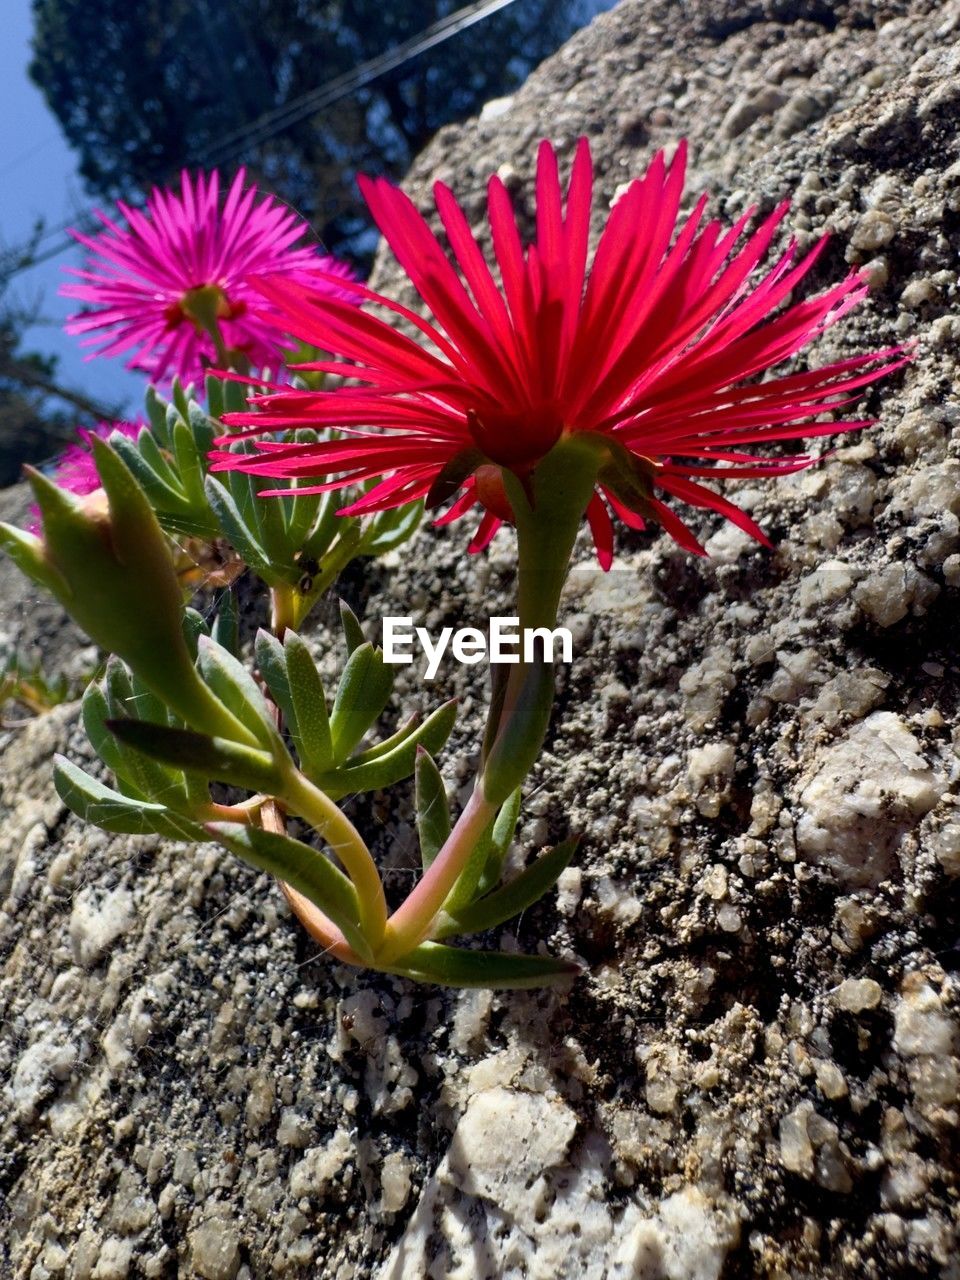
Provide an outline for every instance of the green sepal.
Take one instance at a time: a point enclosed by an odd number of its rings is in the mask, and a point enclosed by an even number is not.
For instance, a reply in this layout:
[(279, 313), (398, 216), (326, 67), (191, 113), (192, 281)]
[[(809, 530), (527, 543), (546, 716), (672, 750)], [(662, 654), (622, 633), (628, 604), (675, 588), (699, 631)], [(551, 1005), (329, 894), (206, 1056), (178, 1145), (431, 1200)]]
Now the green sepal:
[(362, 627), (354, 612), (342, 598), (339, 602), (340, 621), (347, 647), (348, 658), (354, 651), (366, 643), (366, 638), (363, 632)]
[(306, 896), (340, 929), (349, 944), (365, 961), (372, 961), (372, 953), (360, 926), (360, 910), (356, 891), (350, 880), (319, 850), (287, 836), (267, 831), (255, 826), (211, 821), (206, 827), (207, 832), (243, 860), (283, 881)]
[(205, 842), (210, 838), (201, 826), (157, 803), (131, 800), (93, 778), (58, 754), (54, 759), (54, 783), (57, 793), (65, 805), (81, 819), (111, 833), (140, 835), (157, 834), (171, 839)]
[(69, 598), (70, 589), (66, 580), (46, 558), (42, 539), (10, 524), (0, 522), (0, 546), (11, 558), (22, 573), (64, 602)]
[(550, 889), (574, 856), (580, 837), (573, 837), (563, 842), (539, 857), (510, 882), (477, 901), (454, 912), (446, 905), (444, 909), (454, 920), (450, 925), (441, 925), (436, 931), (436, 937), (446, 937), (455, 934), (484, 932), (518, 915)]
[(445, 464), (434, 480), (425, 500), (426, 510), (432, 510), (452, 498), (468, 479), (486, 460), (485, 456), (479, 448), (470, 447), (461, 451)]
[[(415, 723), (412, 729), (407, 726), (397, 735), (372, 750), (350, 758), (346, 763), (334, 771), (318, 775), (310, 779), (334, 800), (353, 794), (384, 789), (408, 777), (414, 772), (417, 748), (421, 745), (432, 753), (440, 750), (448, 738), (456, 719), (457, 705), (454, 699), (439, 708), (422, 723)], [(396, 743), (388, 750), (380, 750), (392, 742)]]
[(246, 747), (227, 739), (212, 737), (187, 730), (135, 720), (111, 719), (106, 725), (124, 744), (154, 759), (179, 769), (196, 771), (206, 778), (274, 794), (282, 789), (284, 780), (280, 769), (270, 754), (258, 749)]
[(422, 747), (418, 747), (416, 755), (415, 776), (416, 818), (423, 872), (428, 870), (450, 835), (451, 825), (449, 803), (442, 777), (430, 753)]
[(439, 985), (462, 988), (518, 989), (536, 987), (579, 975), (582, 971), (580, 964), (551, 957), (472, 950), (446, 946), (432, 942), (424, 942), (387, 968), (388, 972)]
[(303, 772), (310, 778), (332, 768), (336, 758), (325, 692), (321, 678), (308, 648), (296, 632), (289, 628), (285, 633), (283, 650), (289, 691), (289, 727), (295, 743)]

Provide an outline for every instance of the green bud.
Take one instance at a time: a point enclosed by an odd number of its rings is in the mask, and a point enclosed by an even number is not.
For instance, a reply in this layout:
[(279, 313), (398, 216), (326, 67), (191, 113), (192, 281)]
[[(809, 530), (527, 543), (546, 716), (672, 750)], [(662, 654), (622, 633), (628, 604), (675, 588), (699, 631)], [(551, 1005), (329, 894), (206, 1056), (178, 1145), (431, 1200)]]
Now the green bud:
[(103, 489), (82, 499), (66, 492), (37, 470), (26, 471), (43, 519), (43, 537), (39, 540), (5, 526), (2, 543), (24, 572), (52, 592), (88, 636), (100, 647), (123, 658), (144, 684), (191, 726), (204, 732), (249, 743), (256, 741), (247, 729), (216, 699), (197, 674), (183, 635), (183, 602), (168, 541), (145, 494), (127, 465), (107, 443), (94, 437), (92, 447)]

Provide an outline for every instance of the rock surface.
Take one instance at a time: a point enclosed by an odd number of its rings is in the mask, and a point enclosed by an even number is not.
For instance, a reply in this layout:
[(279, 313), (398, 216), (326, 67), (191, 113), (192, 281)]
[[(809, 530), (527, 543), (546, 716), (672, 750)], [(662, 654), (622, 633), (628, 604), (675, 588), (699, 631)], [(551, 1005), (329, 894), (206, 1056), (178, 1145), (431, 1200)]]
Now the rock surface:
[[(689, 0), (622, 0), (481, 121), (443, 131), (415, 166), (407, 188), (424, 208), (432, 179), (452, 182), (478, 221), (486, 175), (497, 168), (526, 204), (536, 139), (549, 133), (567, 159), (579, 134), (589, 134), (607, 201), (657, 146), (691, 138), (691, 192), (705, 185), (724, 216), (795, 193), (790, 224), (804, 246), (825, 228), (835, 232), (819, 280), (865, 263), (875, 284), (871, 300), (818, 346), (814, 361), (915, 338), (914, 365), (865, 400), (878, 426), (839, 445), (819, 469), (737, 494), (776, 542), (770, 554), (702, 515), (693, 519), (713, 558), (697, 564), (657, 535), (623, 538), (614, 571), (604, 578), (584, 558), (566, 594), (578, 655), (563, 683), (554, 739), (531, 785), (518, 852), (580, 829), (586, 838), (556, 897), (527, 912), (502, 940), (579, 954), (589, 971), (569, 992), (451, 993), (349, 972), (326, 961), (294, 926), (272, 884), (215, 851), (86, 831), (62, 810), (48, 778), (51, 751), (86, 756), (72, 706), (2, 732), (0, 851), (0, 1274), (22, 1280), (152, 1277), (465, 1277), (824, 1280), (958, 1277), (960, 816), (957, 812), (957, 614), (960, 571), (957, 270), (960, 259), (960, 4), (955, 0)], [(467, 560), (463, 530), (424, 530), (397, 563), (345, 588), (432, 628), (504, 607), (511, 563), (507, 533), (482, 560)], [(51, 661), (78, 648), (50, 608), (35, 612), (2, 566), (4, 632)], [(450, 784), (462, 789), (485, 695), (479, 670), (445, 667), (430, 696), (462, 695), (463, 723), (444, 758)], [(400, 892), (414, 872), (413, 832), (398, 808), (380, 801), (356, 812)], [(404, 671), (397, 701), (414, 704), (416, 680)], [(377, 284), (397, 289), (397, 271), (382, 260)]]

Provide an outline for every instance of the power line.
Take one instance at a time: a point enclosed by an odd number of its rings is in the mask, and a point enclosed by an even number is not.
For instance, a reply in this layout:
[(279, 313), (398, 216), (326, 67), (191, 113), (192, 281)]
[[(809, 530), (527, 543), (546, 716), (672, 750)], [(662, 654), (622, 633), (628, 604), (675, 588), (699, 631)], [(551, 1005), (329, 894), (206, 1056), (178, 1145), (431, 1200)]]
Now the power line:
[[(513, 4), (517, 0), (478, 0), (446, 16), (395, 47), (283, 105), (265, 113), (249, 124), (223, 136), (218, 141), (199, 151), (191, 158), (191, 163), (199, 165), (218, 165), (267, 140), (308, 116), (329, 106), (497, 12)], [(0, 260), (0, 281), (5, 283), (25, 270), (59, 256), (74, 246), (73, 238), (65, 240), (35, 256), (26, 265), (17, 265), (17, 259), (24, 251), (24, 247), (7, 253), (7, 262), (15, 264), (8, 271)], [(42, 234), (40, 240), (65, 231), (81, 219), (72, 219)]]
[(385, 53), (263, 115), (252, 123), (227, 135), (198, 155), (199, 163), (220, 163), (236, 154), (237, 144), (255, 146), (308, 116), (332, 104), (376, 79), (512, 4), (517, 0), (479, 0), (456, 11)]

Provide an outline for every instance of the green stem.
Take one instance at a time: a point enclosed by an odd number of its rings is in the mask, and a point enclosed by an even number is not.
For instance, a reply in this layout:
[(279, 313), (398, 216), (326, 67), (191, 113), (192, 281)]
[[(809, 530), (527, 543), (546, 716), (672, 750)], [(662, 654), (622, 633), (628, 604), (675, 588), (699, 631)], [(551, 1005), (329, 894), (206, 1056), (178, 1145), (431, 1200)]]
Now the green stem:
[(338, 858), (356, 888), (359, 901), (361, 929), (375, 952), (384, 937), (387, 922), (387, 907), (382, 883), (375, 863), (360, 834), (346, 816), (330, 798), (292, 766), (284, 779), (283, 789), (277, 797), (285, 807), (309, 823)]
[[(542, 658), (512, 667), (502, 703), (492, 702), (486, 739), (489, 748), (471, 797), (433, 863), (387, 924), (383, 944), (375, 955), (378, 963), (391, 964), (428, 937), (434, 919), (464, 870), (477, 843), (505, 799), (520, 785), (539, 756), (549, 723), (554, 693), (553, 664)], [(555, 629), (561, 593), (579, 527), (593, 492), (600, 458), (589, 439), (574, 436), (564, 438), (536, 468), (532, 503), (517, 480), (505, 470), (504, 477), (515, 516), (518, 541), (518, 614), (522, 637), (531, 628)]]

